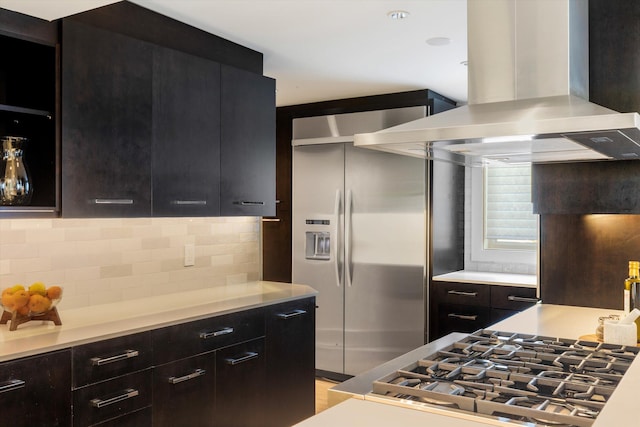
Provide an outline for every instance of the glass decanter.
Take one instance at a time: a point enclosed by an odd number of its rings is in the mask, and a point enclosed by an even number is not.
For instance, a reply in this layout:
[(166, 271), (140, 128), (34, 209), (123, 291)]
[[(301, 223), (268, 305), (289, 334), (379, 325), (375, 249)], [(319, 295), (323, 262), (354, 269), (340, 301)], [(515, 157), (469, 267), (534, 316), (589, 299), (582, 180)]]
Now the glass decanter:
[(23, 158), (23, 147), (28, 139), (21, 137), (6, 136), (1, 138), (2, 144), (2, 162), (0, 162), (0, 205), (25, 205), (29, 203), (32, 195), (33, 190)]

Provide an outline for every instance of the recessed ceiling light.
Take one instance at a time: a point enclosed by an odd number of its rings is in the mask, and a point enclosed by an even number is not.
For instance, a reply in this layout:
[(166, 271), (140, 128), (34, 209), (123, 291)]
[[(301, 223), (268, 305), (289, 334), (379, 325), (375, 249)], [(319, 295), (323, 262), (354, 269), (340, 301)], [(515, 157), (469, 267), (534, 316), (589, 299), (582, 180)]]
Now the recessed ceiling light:
[(407, 11), (399, 10), (394, 10), (389, 12), (388, 11), (387, 15), (390, 19), (399, 20), (406, 19), (411, 14)]
[(426, 43), (432, 46), (443, 46), (448, 45), (451, 41), (451, 39), (447, 37), (434, 37), (429, 39), (428, 40), (427, 38)]

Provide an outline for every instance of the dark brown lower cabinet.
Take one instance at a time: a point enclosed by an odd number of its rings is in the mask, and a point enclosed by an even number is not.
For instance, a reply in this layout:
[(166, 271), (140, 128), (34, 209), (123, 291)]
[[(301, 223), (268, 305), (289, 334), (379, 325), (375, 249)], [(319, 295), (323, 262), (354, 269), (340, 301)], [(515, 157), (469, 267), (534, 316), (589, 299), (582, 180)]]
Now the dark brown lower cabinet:
[(270, 393), (266, 380), (265, 363), (265, 342), (264, 337), (218, 350), (216, 356), (216, 373), (215, 390), (216, 398), (214, 427), (240, 427), (261, 426), (265, 425), (265, 403)]
[(483, 284), (433, 281), (430, 290), (430, 341), (437, 339), (452, 332), (470, 333), (489, 326), (531, 306), (537, 302), (536, 288)]
[(310, 297), (192, 321), (157, 329), (84, 344), (64, 350), (0, 363), (0, 420), (11, 420), (11, 427), (271, 427), (287, 427), (313, 415), (315, 410), (315, 297)]
[(263, 427), (287, 427), (295, 424), (315, 414), (315, 298), (300, 300), (292, 301), (268, 308), (266, 312), (267, 360), (267, 382), (269, 389), (267, 413)]
[(71, 425), (71, 358), (69, 349), (7, 362), (0, 363), (0, 414), (1, 424), (13, 427), (66, 427)]
[(180, 425), (195, 427), (205, 427), (212, 426), (215, 418), (215, 351), (155, 367), (153, 377), (153, 427), (174, 427)]

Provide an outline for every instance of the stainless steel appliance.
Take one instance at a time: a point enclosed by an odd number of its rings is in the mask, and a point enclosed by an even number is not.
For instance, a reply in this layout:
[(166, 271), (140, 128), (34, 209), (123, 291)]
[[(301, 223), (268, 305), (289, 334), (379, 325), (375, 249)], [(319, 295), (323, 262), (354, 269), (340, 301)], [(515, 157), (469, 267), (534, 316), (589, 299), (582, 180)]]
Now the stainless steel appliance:
[(638, 347), (609, 344), (580, 340), (574, 340), (488, 330), (480, 330), (413, 361), (389, 369), (388, 374), (374, 381), (371, 392), (366, 395), (365, 399), (411, 407), (417, 409), (442, 408), (457, 414), (471, 413), (484, 419), (530, 426), (562, 425), (587, 427), (592, 425), (639, 351)]
[(425, 107), (298, 119), (294, 120), (293, 183), (293, 282), (310, 285), (318, 290), (316, 326), (316, 369), (330, 373), (355, 375), (424, 344), (425, 337), (426, 215), (426, 164), (425, 160), (352, 147), (352, 134), (363, 127), (381, 129), (388, 123), (404, 121), (403, 117), (425, 115)]

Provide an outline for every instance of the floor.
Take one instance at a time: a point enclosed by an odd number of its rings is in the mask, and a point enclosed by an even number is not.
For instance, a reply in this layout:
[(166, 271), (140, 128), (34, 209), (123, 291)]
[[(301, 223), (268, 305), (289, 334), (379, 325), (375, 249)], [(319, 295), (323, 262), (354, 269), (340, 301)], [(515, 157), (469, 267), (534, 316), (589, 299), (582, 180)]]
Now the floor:
[(332, 387), (338, 383), (317, 378), (315, 382), (316, 386), (316, 413), (318, 413), (328, 408), (328, 404), (327, 393), (328, 389)]

